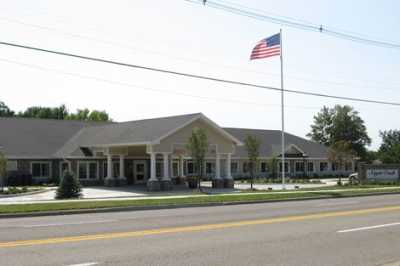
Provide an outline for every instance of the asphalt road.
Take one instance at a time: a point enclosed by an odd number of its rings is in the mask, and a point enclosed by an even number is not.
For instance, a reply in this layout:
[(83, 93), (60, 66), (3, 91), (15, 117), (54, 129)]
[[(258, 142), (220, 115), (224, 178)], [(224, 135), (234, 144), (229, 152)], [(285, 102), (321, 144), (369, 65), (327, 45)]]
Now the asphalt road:
[(400, 265), (400, 194), (382, 196), (259, 204), (216, 207), (188, 208), (169, 210), (125, 212), (11, 219), (0, 219), (0, 265), (175, 265), (348, 265)]

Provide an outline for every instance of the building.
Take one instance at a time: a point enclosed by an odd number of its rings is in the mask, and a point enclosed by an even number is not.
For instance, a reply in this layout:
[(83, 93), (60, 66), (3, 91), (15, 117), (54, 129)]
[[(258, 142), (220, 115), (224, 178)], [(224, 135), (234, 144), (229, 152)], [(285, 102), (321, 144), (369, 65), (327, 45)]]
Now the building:
[[(246, 135), (253, 135), (261, 140), (260, 159), (257, 176), (269, 176), (268, 161), (272, 156), (280, 156), (280, 131), (236, 128), (222, 128), (204, 115), (200, 113), (117, 123), (16, 118), (0, 118), (0, 144), (7, 159), (9, 174), (19, 174), (32, 175), (34, 181), (39, 182), (54, 178), (59, 178), (62, 172), (68, 169), (76, 174), (83, 184), (88, 185), (102, 184), (113, 185), (117, 183), (136, 184), (169, 183), (174, 177), (194, 175), (194, 165), (185, 148), (188, 139), (194, 128), (205, 128), (210, 146), (205, 167), (207, 178), (232, 181), (232, 178), (248, 176), (247, 152), (243, 144)], [(354, 170), (354, 162), (340, 169), (328, 161), (328, 149), (323, 145), (286, 133), (286, 157), (285, 170), (290, 177), (350, 174)], [(282, 170), (281, 163), (278, 170)]]

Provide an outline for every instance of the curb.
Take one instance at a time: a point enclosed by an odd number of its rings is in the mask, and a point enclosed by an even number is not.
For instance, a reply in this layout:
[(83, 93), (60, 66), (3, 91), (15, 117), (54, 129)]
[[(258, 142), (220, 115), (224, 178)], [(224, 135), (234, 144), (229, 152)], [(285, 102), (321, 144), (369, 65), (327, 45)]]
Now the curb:
[(37, 217), (46, 216), (54, 216), (65, 215), (80, 214), (103, 213), (130, 211), (158, 210), (169, 209), (189, 208), (198, 207), (213, 207), (220, 206), (243, 205), (250, 204), (271, 203), (314, 200), (327, 199), (343, 198), (364, 197), (372, 196), (389, 195), (400, 194), (400, 192), (380, 192), (374, 193), (355, 195), (331, 196), (331, 195), (315, 197), (294, 198), (280, 199), (263, 200), (245, 201), (239, 201), (237, 202), (233, 201), (209, 203), (198, 203), (176, 204), (145, 206), (114, 207), (106, 208), (82, 209), (71, 210), (49, 211), (38, 212), (22, 213), (0, 214), (0, 219), (11, 218)]

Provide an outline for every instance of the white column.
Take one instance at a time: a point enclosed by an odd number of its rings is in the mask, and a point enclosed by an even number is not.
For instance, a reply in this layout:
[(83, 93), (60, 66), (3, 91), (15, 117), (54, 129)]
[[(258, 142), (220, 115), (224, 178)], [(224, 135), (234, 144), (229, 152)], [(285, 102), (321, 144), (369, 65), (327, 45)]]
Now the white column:
[(164, 181), (168, 181), (170, 180), (169, 171), (169, 153), (163, 153), (163, 175), (162, 180)]
[(226, 178), (228, 179), (232, 179), (231, 172), (231, 154), (227, 154), (226, 161)]
[(124, 155), (120, 155), (119, 160), (119, 178), (121, 179), (125, 179), (124, 166)]
[(220, 154), (217, 153), (216, 155), (215, 168), (215, 179), (219, 179), (221, 178), (220, 175)]
[(112, 155), (108, 154), (107, 157), (107, 177), (108, 179), (112, 179), (113, 177), (113, 168), (112, 159)]
[(184, 170), (184, 160), (182, 155), (180, 158), (180, 175), (181, 177), (185, 177)]
[(156, 175), (156, 153), (152, 152), (151, 154), (150, 152), (150, 177), (149, 181), (158, 181)]

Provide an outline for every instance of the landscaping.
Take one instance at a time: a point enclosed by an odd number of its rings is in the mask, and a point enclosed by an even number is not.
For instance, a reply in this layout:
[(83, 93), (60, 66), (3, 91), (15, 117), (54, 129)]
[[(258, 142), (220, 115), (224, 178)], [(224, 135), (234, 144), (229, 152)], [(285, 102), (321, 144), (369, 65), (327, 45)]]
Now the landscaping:
[(400, 193), (400, 187), (396, 186), (390, 187), (375, 186), (369, 187), (341, 187), (332, 187), (324, 189), (302, 191), (268, 192), (261, 192), (214, 195), (204, 195), (181, 197), (171, 197), (157, 198), (137, 199), (121, 200), (99, 201), (89, 201), (73, 200), (61, 202), (49, 203), (18, 204), (4, 205), (0, 205), (0, 214), (16, 214), (38, 212), (66, 211), (70, 210), (87, 209), (115, 208), (134, 207), (157, 207), (168, 206), (172, 207), (211, 204), (221, 204), (278, 201), (283, 200), (288, 200), (322, 198), (334, 198), (356, 196), (373, 195), (391, 193)]
[(8, 187), (0, 191), (0, 195), (14, 195), (31, 192), (34, 192), (42, 190), (42, 188), (38, 187), (29, 187), (25, 186), (23, 187)]

